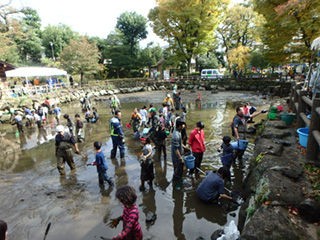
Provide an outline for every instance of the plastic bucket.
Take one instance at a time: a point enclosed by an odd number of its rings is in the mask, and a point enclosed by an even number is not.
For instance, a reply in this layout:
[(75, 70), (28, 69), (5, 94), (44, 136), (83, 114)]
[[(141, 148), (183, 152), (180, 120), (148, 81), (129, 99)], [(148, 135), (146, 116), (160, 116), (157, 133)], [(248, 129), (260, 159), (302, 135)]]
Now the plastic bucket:
[(237, 141), (233, 141), (230, 143), (233, 148), (233, 149), (238, 150), (246, 150), (246, 149), (248, 145), (248, 141), (246, 140), (239, 140)]
[(309, 128), (301, 128), (297, 129), (297, 132), (299, 136), (299, 143), (301, 146), (306, 148), (307, 146), (308, 138)]
[(287, 126), (288, 125), (291, 125), (295, 118), (295, 114), (291, 113), (284, 113), (279, 116), (281, 116), (281, 120), (285, 122)]
[(268, 115), (268, 119), (271, 120), (275, 120), (277, 117), (277, 113), (269, 112)]
[(186, 168), (189, 169), (194, 169), (195, 167), (195, 157), (192, 155), (187, 155), (189, 156), (184, 156), (184, 160)]

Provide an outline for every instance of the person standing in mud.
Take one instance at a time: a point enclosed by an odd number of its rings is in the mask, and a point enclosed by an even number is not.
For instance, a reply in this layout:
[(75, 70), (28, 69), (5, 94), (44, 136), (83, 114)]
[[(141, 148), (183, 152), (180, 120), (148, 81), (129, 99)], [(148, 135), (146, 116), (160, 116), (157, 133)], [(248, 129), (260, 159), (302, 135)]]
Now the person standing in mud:
[(121, 161), (122, 159), (123, 161), (125, 156), (124, 139), (124, 133), (122, 128), (121, 119), (121, 111), (116, 109), (114, 117), (110, 120), (110, 134), (112, 139), (113, 147), (111, 151), (111, 155), (110, 157), (111, 159), (115, 159), (116, 158), (117, 148), (119, 148)]
[(63, 118), (64, 116), (64, 120), (65, 118), (67, 120), (67, 124), (66, 124), (69, 130), (69, 133), (72, 135), (74, 135), (73, 128), (73, 123), (69, 115), (68, 114), (64, 114)]
[(199, 170), (197, 169), (201, 169), (201, 164), (203, 159), (203, 155), (206, 149), (205, 145), (204, 126), (203, 122), (200, 121), (196, 123), (196, 128), (190, 133), (189, 142), (189, 146), (191, 147), (192, 153), (195, 158), (195, 168), (190, 170), (190, 174), (192, 175), (195, 171), (195, 174), (198, 174)]
[(183, 122), (178, 120), (176, 123), (176, 126), (174, 130), (172, 135), (171, 148), (171, 153), (174, 170), (173, 177), (172, 181), (173, 181), (174, 186), (177, 190), (181, 189), (182, 185), (183, 166), (184, 164), (182, 158), (182, 150), (184, 146), (183, 146), (182, 142), (181, 131), (183, 127), (186, 124)]
[(18, 132), (21, 133), (23, 133), (24, 132), (23, 127), (22, 117), (16, 110), (14, 113), (14, 117), (12, 125), (15, 125), (16, 124)]
[(75, 126), (75, 135), (77, 139), (77, 142), (83, 142), (84, 140), (84, 135), (83, 122), (82, 122), (79, 114), (77, 114), (79, 113), (75, 114), (75, 121), (76, 119)]
[(156, 144), (155, 134), (158, 129), (160, 125), (160, 120), (157, 114), (157, 112), (155, 108), (153, 107), (149, 109), (149, 119), (148, 124), (150, 125), (150, 129), (148, 133), (150, 139)]
[(112, 178), (107, 175), (108, 166), (101, 148), (102, 147), (102, 143), (97, 141), (95, 141), (93, 145), (94, 148), (96, 152), (95, 161), (91, 163), (87, 164), (87, 166), (91, 166), (89, 165), (95, 166), (97, 167), (98, 177), (99, 186), (102, 187), (104, 187), (104, 181), (105, 181), (110, 185), (108, 186), (113, 187), (114, 185)]
[(131, 116), (131, 120), (130, 122), (133, 127), (133, 132), (136, 133), (139, 129), (140, 123), (142, 119), (141, 115), (139, 113), (137, 108), (135, 108)]
[(57, 162), (57, 168), (61, 176), (65, 175), (65, 162), (67, 163), (71, 170), (75, 170), (75, 164), (73, 158), (72, 151), (72, 147), (74, 147), (76, 153), (80, 153), (76, 142), (73, 136), (64, 130), (64, 126), (60, 125), (58, 125), (56, 129), (57, 134), (55, 137), (56, 154)]
[[(232, 134), (232, 136), (236, 138), (236, 140), (245, 140), (246, 136), (246, 121), (242, 108), (238, 106), (236, 109), (236, 114), (233, 119), (231, 126)], [(237, 149), (236, 151), (235, 149), (235, 160), (237, 157), (240, 161), (241, 160), (245, 151), (246, 150), (241, 150)]]

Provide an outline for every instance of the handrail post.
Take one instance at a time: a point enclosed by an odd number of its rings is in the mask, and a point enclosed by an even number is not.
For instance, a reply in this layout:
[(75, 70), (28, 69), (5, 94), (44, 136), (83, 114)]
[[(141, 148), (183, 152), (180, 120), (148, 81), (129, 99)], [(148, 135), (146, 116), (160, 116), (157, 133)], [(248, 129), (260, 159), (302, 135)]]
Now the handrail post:
[(302, 97), (307, 95), (307, 92), (301, 90), (299, 95), (298, 102), (298, 113), (297, 111), (298, 117), (298, 128), (304, 127), (305, 125), (304, 121), (303, 120), (300, 116), (301, 111), (302, 112), (305, 113), (306, 111), (306, 104), (303, 100)]
[(306, 156), (306, 159), (309, 161), (316, 161), (318, 160), (319, 146), (313, 134), (314, 129), (315, 130), (319, 130), (320, 128), (320, 118), (316, 110), (318, 106), (319, 108), (320, 106), (320, 98), (316, 98), (314, 99), (313, 100), (312, 108), (311, 119), (309, 129), (308, 140)]

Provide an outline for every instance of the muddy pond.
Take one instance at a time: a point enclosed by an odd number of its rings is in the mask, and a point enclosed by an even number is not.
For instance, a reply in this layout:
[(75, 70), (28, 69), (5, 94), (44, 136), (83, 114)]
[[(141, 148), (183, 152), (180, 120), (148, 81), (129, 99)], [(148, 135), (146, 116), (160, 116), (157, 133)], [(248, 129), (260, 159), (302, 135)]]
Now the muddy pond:
[[(56, 168), (55, 149), (53, 140), (55, 124), (53, 118), (40, 132), (35, 128), (26, 130), (24, 135), (15, 135), (16, 130), (15, 126), (7, 125), (0, 125), (1, 140), (0, 175), (1, 186), (0, 191), (0, 218), (8, 222), (9, 228), (9, 238), (16, 240), (30, 240), (43, 239), (47, 225), (51, 222), (51, 227), (47, 236), (46, 240), (80, 240), (100, 239), (100, 237), (111, 238), (123, 229), (120, 223), (116, 229), (111, 229), (105, 225), (111, 219), (122, 214), (122, 206), (115, 196), (116, 189), (126, 184), (134, 186), (138, 196), (137, 203), (140, 213), (140, 223), (142, 227), (145, 239), (209, 239), (213, 232), (233, 220), (238, 223), (238, 208), (229, 208), (227, 204), (223, 206), (207, 205), (198, 200), (194, 190), (202, 179), (192, 179), (185, 177), (187, 184), (183, 190), (174, 190), (171, 183), (173, 171), (170, 149), (171, 136), (167, 141), (168, 161), (154, 162), (155, 170), (154, 191), (139, 192), (140, 178), (140, 166), (137, 158), (142, 148), (141, 143), (133, 138), (132, 130), (124, 127), (126, 138), (126, 161), (121, 163), (120, 159), (111, 161), (109, 157), (112, 144), (109, 134), (108, 125), (111, 116), (107, 101), (92, 101), (97, 108), (100, 115), (100, 122), (93, 124), (85, 124), (86, 138), (84, 143), (78, 144), (83, 155), (74, 155), (77, 169), (75, 173), (71, 173), (66, 165), (67, 176), (61, 178)], [(263, 100), (260, 96), (250, 93), (223, 92), (215, 94), (208, 92), (201, 92), (202, 102), (201, 110), (196, 106), (195, 101), (199, 92), (182, 92), (182, 100), (187, 108), (187, 128), (188, 136), (197, 121), (204, 121), (207, 148), (203, 162), (203, 169), (207, 170), (220, 166), (220, 157), (217, 151), (224, 135), (230, 135), (230, 124), (235, 113), (235, 102), (249, 102), (261, 109), (268, 107), (268, 100)], [(123, 123), (127, 123), (134, 108), (153, 103), (158, 108), (166, 93), (160, 92), (137, 93), (117, 96), (121, 99)], [(104, 142), (103, 149), (109, 167), (108, 174), (114, 178), (115, 186), (110, 189), (106, 183), (105, 189), (99, 188), (96, 169), (85, 164), (94, 160), (94, 151), (92, 145), (95, 140)], [(246, 171), (246, 161), (252, 154), (254, 146), (252, 139), (246, 152), (242, 163), (238, 163), (232, 167), (232, 188), (241, 191), (241, 184)], [(80, 102), (62, 106), (62, 114), (67, 113), (73, 117), (75, 113), (80, 112)], [(146, 222), (146, 218), (151, 215), (155, 217), (153, 222)]]

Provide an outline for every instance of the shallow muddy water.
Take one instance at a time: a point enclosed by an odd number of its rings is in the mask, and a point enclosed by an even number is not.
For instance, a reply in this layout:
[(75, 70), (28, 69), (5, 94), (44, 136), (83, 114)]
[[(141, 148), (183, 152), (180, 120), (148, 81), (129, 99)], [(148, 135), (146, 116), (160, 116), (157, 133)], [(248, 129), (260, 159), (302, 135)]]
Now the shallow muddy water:
[[(123, 185), (128, 184), (132, 185), (137, 191), (138, 196), (137, 203), (140, 213), (140, 223), (142, 227), (145, 239), (195, 239), (199, 237), (209, 240), (212, 233), (234, 219), (237, 224), (238, 208), (230, 208), (227, 203), (222, 206), (206, 205), (197, 199), (194, 190), (201, 180), (185, 178), (186, 185), (183, 190), (173, 190), (171, 183), (172, 173), (172, 166), (170, 148), (170, 137), (167, 142), (168, 161), (154, 162), (155, 170), (154, 191), (139, 192), (140, 177), (140, 167), (137, 157), (141, 150), (141, 144), (133, 138), (132, 129), (125, 129), (126, 141), (126, 161), (121, 163), (119, 159), (114, 161), (110, 160), (111, 141), (108, 131), (108, 122), (111, 116), (107, 107), (107, 102), (102, 101), (92, 103), (97, 107), (101, 120), (95, 124), (85, 124), (86, 141), (78, 145), (83, 155), (74, 155), (77, 169), (75, 173), (71, 173), (66, 165), (67, 174), (65, 178), (60, 177), (56, 168), (55, 150), (53, 138), (55, 134), (52, 130), (55, 126), (53, 120), (40, 132), (36, 129), (26, 129), (25, 135), (15, 136), (15, 127), (10, 125), (0, 125), (0, 132), (7, 135), (1, 137), (0, 149), (3, 153), (0, 159), (0, 181), (1, 185), (0, 194), (0, 218), (8, 222), (10, 239), (20, 240), (33, 239), (43, 239), (46, 227), (50, 221), (51, 226), (46, 240), (56, 240), (60, 239), (79, 240), (100, 239), (100, 235), (109, 238), (121, 231), (121, 223), (116, 230), (105, 226), (110, 219), (119, 216), (122, 211), (121, 203), (115, 198), (116, 189)], [(187, 129), (188, 135), (197, 121), (202, 120), (205, 124), (207, 150), (204, 156), (203, 169), (209, 169), (220, 166), (220, 159), (217, 150), (221, 143), (222, 136), (230, 133), (230, 124), (235, 112), (233, 102), (244, 101), (249, 101), (260, 108), (267, 106), (267, 102), (249, 93), (230, 93), (226, 92), (215, 94), (208, 92), (202, 92), (202, 109), (198, 109), (194, 101), (199, 93), (182, 92), (182, 98), (187, 108)], [(96, 167), (86, 167), (86, 163), (94, 160), (94, 152), (91, 144), (96, 140), (104, 142), (103, 151), (106, 155), (109, 168), (108, 173), (115, 181), (115, 187), (111, 190), (106, 183), (105, 189), (99, 189)], [(153, 103), (158, 107), (164, 96), (165, 92), (154, 92), (125, 95), (119, 95), (122, 105), (123, 124), (128, 122), (133, 108)], [(239, 190), (245, 171), (245, 163), (235, 165), (233, 169), (233, 183), (231, 188)], [(62, 107), (63, 113), (67, 113), (72, 116), (80, 110), (80, 103), (73, 103)], [(250, 143), (244, 159), (248, 159), (252, 153), (254, 145)], [(153, 223), (146, 223), (146, 215), (157, 215)]]

